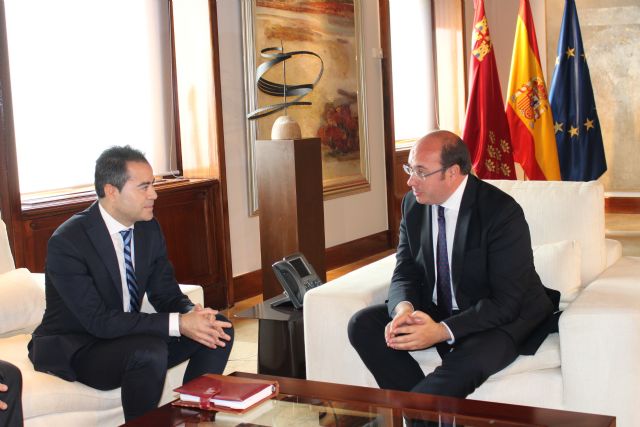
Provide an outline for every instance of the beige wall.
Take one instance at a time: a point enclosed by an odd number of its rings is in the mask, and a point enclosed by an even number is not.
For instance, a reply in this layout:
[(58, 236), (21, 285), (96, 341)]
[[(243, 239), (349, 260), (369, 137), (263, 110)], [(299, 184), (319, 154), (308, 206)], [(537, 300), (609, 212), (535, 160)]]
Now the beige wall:
[[(245, 122), (241, 19), (241, 0), (218, 0), (219, 37), (224, 134), (231, 238), (231, 247), (234, 276), (259, 269), (260, 263), (259, 218), (248, 216), (247, 156), (245, 145)], [(381, 73), (379, 60), (374, 58), (373, 51), (379, 48), (378, 6), (376, 1), (364, 0), (362, 4), (365, 52), (367, 102), (369, 155), (371, 175), (371, 191), (324, 201), (326, 246), (330, 247), (376, 233), (387, 229), (386, 191), (383, 134), (383, 119), (381, 89)]]
[[(519, 0), (485, 0), (485, 12), (488, 20), (491, 37), (493, 43), (496, 60), (503, 96), (506, 98), (515, 33), (516, 24), (519, 8)], [(546, 70), (545, 15), (545, 0), (529, 0), (536, 32), (543, 70)], [(467, 49), (471, 46), (471, 37), (474, 13), (474, 0), (465, 0), (465, 14)], [(546, 82), (550, 84), (551, 75), (545, 74)]]
[[(594, 94), (602, 130), (608, 169), (601, 179), (607, 191), (640, 191), (640, 151), (637, 146), (640, 141), (640, 101), (638, 85), (640, 78), (640, 54), (637, 49), (640, 44), (640, 0), (575, 0), (584, 46), (587, 56)], [(564, 0), (547, 0), (547, 50), (548, 72), (552, 73), (564, 5)]]

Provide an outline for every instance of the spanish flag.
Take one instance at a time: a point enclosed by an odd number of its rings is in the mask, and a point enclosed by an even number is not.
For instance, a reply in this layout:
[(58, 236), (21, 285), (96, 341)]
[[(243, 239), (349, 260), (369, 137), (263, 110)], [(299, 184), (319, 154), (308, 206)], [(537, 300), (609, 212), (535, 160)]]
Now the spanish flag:
[(561, 180), (556, 142), (554, 132), (553, 119), (540, 60), (534, 25), (528, 0), (520, 0), (520, 7), (517, 22), (506, 104), (506, 112), (514, 149), (514, 160), (521, 164), (528, 179), (535, 180)]
[(509, 126), (506, 118), (492, 40), (490, 36), (488, 21), (485, 13), (484, 0), (475, 0), (475, 12), (470, 63), (471, 75), (470, 81), (471, 87), (463, 135), (463, 140), (468, 147), (472, 157), (473, 166), (477, 176), (483, 179), (516, 179)]

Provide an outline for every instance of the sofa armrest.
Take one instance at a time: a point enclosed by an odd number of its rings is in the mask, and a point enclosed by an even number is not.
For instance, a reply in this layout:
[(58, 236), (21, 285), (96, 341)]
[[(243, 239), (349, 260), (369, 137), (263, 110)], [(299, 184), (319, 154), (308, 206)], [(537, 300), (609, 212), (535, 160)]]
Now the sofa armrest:
[(605, 239), (606, 259), (606, 268), (610, 267), (618, 261), (622, 256), (622, 245), (619, 241), (612, 239)]
[[(180, 284), (180, 289), (182, 293), (188, 297), (194, 304), (199, 303), (204, 306), (204, 301), (203, 290), (200, 285)], [(148, 300), (146, 293), (143, 299), (143, 303), (141, 307), (141, 311), (147, 313), (154, 313), (155, 309), (151, 305)], [(36, 282), (41, 286), (44, 292), (45, 286), (45, 273), (31, 273)]]
[(349, 342), (347, 332), (348, 323), (353, 314), (362, 309), (373, 304), (384, 303), (395, 264), (395, 254), (380, 260), (349, 273), (335, 280), (329, 282), (306, 293), (304, 299), (304, 328), (306, 371), (307, 379), (358, 385), (376, 386), (374, 380)]
[(44, 291), (45, 288), (45, 274), (43, 273), (34, 273), (32, 272), (31, 274), (35, 281), (41, 286)]
[[(200, 285), (180, 284), (180, 289), (182, 293), (188, 297), (195, 304), (199, 303), (204, 306), (204, 301), (203, 290)], [(146, 294), (144, 296), (142, 305), (140, 311), (147, 313), (155, 313), (156, 311), (150, 303)]]
[(203, 290), (202, 286), (198, 285), (188, 284), (179, 284), (180, 288), (183, 294), (187, 296), (195, 304), (200, 304), (204, 307), (204, 297)]
[(637, 410), (640, 405), (640, 365), (637, 358), (640, 350), (640, 258), (622, 257), (583, 290), (562, 315), (559, 323), (562, 370), (565, 406), (574, 410), (615, 415), (619, 425), (640, 425), (640, 414)]

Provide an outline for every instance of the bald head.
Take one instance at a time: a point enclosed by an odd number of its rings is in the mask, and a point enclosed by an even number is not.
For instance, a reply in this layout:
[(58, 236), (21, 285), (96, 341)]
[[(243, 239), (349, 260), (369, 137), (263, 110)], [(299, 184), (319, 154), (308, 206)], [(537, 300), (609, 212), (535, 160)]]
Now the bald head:
[(417, 201), (423, 204), (443, 204), (458, 187), (470, 171), (471, 165), (468, 149), (461, 139), (453, 133), (441, 130), (432, 132), (417, 140), (409, 155), (409, 165), (415, 173), (411, 174), (407, 183), (412, 189)]
[(429, 133), (417, 140), (412, 150), (415, 154), (423, 150), (436, 151), (440, 153), (440, 164), (444, 167), (449, 167), (454, 165), (458, 165), (460, 170), (460, 174), (467, 175), (471, 170), (471, 162), (469, 152), (467, 147), (459, 136), (449, 131), (443, 130), (437, 130)]

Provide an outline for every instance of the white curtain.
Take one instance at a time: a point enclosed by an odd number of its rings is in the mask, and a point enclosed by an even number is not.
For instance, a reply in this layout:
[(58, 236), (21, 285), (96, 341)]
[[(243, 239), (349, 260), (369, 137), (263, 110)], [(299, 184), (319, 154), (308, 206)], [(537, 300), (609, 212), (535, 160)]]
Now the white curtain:
[(464, 17), (463, 0), (434, 0), (434, 19), (436, 47), (436, 67), (438, 87), (438, 125), (440, 129), (445, 129), (461, 135), (465, 117), (467, 84), (465, 76), (465, 70), (468, 57), (465, 53), (463, 32)]

